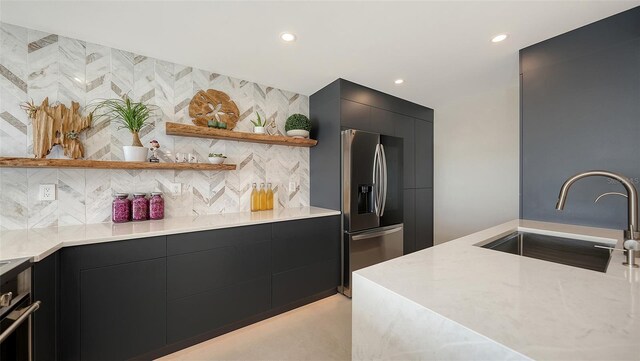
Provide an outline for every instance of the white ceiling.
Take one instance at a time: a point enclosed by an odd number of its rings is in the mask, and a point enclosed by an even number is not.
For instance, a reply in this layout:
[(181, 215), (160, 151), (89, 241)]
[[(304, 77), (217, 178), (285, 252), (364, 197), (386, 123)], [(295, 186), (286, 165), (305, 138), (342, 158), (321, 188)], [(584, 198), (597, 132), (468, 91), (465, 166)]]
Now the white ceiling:
[[(128, 1), (2, 1), (0, 5), (0, 19), (5, 22), (76, 38), (178, 63), (184, 64), (309, 95), (339, 77), (351, 80), (427, 106), (437, 107), (456, 97), (488, 87), (517, 85), (519, 49), (633, 7), (640, 5), (640, 1), (552, 1), (328, 2), (296, 2)], [(295, 43), (285, 44), (278, 38), (282, 31), (292, 31), (299, 38)], [(505, 42), (497, 44), (490, 43), (491, 36), (503, 32), (511, 35)], [(399, 87), (392, 82), (397, 78), (404, 78), (406, 82)]]

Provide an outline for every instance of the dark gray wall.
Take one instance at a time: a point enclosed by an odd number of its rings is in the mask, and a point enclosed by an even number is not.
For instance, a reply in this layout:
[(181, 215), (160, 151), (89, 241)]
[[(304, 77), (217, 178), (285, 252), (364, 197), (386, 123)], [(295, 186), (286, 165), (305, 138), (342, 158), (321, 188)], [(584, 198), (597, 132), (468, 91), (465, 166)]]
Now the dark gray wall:
[(640, 6), (630, 10), (520, 50), (521, 89), (521, 218), (622, 229), (626, 228), (626, 200), (621, 197), (606, 197), (594, 205), (594, 200), (599, 194), (609, 191), (625, 191), (619, 183), (600, 177), (581, 180), (572, 187), (564, 211), (555, 211), (555, 205), (559, 190), (565, 179), (574, 174), (591, 169), (602, 169), (620, 173), (631, 179), (638, 186), (640, 178)]

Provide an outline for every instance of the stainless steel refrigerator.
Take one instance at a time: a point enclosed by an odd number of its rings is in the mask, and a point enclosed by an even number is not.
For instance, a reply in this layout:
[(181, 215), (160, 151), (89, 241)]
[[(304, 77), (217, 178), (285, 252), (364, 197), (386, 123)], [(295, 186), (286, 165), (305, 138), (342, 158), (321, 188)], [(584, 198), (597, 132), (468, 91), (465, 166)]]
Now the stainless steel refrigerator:
[(342, 258), (342, 282), (339, 291), (350, 297), (352, 293), (351, 284), (352, 272), (356, 270), (400, 256), (403, 252), (403, 178), (403, 140), (400, 138), (350, 129), (341, 131), (342, 143), (342, 201), (343, 223)]

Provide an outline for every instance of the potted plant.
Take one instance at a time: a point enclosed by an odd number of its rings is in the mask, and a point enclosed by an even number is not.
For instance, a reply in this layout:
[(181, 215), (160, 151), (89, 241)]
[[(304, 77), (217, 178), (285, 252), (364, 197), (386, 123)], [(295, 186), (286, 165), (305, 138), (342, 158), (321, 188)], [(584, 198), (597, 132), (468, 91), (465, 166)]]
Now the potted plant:
[(287, 118), (285, 125), (286, 135), (297, 138), (309, 138), (309, 132), (311, 129), (311, 123), (308, 117), (302, 114), (293, 114)]
[(253, 131), (255, 133), (260, 134), (264, 134), (266, 133), (265, 128), (267, 121), (266, 119), (262, 120), (259, 113), (257, 112), (256, 111), (257, 119), (258, 120), (253, 120), (251, 121), (254, 126)]
[(99, 101), (95, 106), (94, 110), (98, 115), (98, 117), (105, 117), (110, 120), (114, 120), (119, 124), (118, 129), (128, 129), (132, 135), (132, 145), (123, 147), (125, 161), (133, 161), (142, 162), (146, 161), (149, 149), (143, 146), (140, 140), (139, 133), (146, 125), (152, 113), (152, 106), (141, 102), (133, 102), (127, 95), (122, 99), (107, 99)]
[(222, 154), (218, 153), (209, 153), (208, 158), (211, 164), (220, 164), (224, 163), (224, 162), (227, 157)]

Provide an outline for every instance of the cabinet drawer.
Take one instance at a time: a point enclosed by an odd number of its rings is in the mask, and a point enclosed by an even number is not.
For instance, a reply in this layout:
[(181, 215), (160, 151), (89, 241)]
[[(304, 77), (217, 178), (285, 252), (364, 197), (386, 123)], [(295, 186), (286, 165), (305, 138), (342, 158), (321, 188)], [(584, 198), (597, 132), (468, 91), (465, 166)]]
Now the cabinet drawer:
[(208, 332), (214, 331), (219, 328), (264, 312), (269, 311), (271, 304), (271, 282), (270, 277), (264, 277), (251, 281), (233, 285), (213, 291), (206, 292), (174, 300), (167, 302), (167, 343), (171, 343), (186, 339)]
[(264, 224), (262, 225), (237, 227), (208, 231), (194, 232), (167, 236), (167, 255), (174, 255), (231, 246), (255, 243), (271, 240), (271, 224)]
[(251, 244), (245, 244), (223, 247), (197, 252), (171, 256), (167, 258), (167, 296), (169, 300), (208, 291), (262, 277), (268, 277), (271, 273), (270, 241)]
[(158, 258), (166, 256), (166, 236), (153, 237), (93, 244), (65, 248), (62, 253), (62, 263), (65, 267), (69, 266), (76, 269), (84, 269), (100, 267)]
[(280, 273), (273, 275), (272, 284), (272, 304), (273, 308), (281, 307), (304, 298), (315, 295), (324, 291), (335, 289), (339, 283), (339, 262), (337, 258)]
[(330, 216), (294, 221), (274, 223), (273, 228), (272, 248), (273, 252), (273, 272), (277, 273), (330, 259), (339, 258), (340, 246), (340, 216)]

